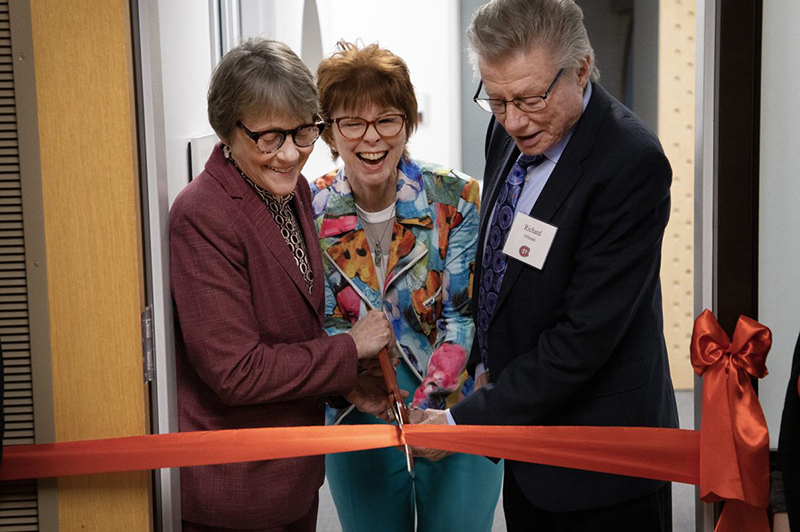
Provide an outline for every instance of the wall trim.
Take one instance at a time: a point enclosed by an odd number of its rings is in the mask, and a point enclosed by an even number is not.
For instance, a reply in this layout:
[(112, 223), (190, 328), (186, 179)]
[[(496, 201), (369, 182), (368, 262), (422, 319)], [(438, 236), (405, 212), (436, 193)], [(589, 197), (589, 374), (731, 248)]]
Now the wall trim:
[[(14, 70), (15, 93), (26, 95), (15, 100), (18, 123), (18, 132), (24, 232), (28, 293), (30, 344), (33, 379), (34, 429), (36, 444), (55, 442), (55, 424), (47, 265), (40, 157), (39, 133), (32, 26), (29, 0), (16, 0), (9, 2)], [(39, 479), (38, 484), (38, 507), (39, 531), (59, 531), (58, 493), (55, 479)]]

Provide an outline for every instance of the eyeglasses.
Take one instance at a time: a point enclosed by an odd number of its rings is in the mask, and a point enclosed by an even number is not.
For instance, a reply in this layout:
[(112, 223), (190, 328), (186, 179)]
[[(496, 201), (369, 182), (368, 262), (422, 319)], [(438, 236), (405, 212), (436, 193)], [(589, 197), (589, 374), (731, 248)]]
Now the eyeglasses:
[(300, 148), (306, 148), (311, 146), (320, 136), (325, 126), (323, 122), (301, 125), (291, 130), (284, 130), (276, 129), (257, 132), (251, 131), (242, 124), (240, 120), (235, 124), (240, 128), (255, 142), (257, 147), (262, 153), (267, 154), (273, 153), (279, 150), (284, 143), (287, 136), (290, 134), (295, 145)]
[(376, 131), (381, 137), (388, 138), (394, 137), (400, 133), (404, 125), (406, 117), (402, 114), (395, 114), (393, 113), (380, 116), (374, 120), (370, 121), (355, 116), (332, 119), (331, 122), (335, 123), (341, 135), (345, 138), (351, 140), (357, 140), (362, 138), (366, 133), (370, 125), (374, 125)]
[(473, 98), (473, 100), (482, 110), (496, 114), (505, 114), (507, 103), (513, 103), (521, 112), (535, 112), (543, 110), (547, 107), (547, 99), (564, 70), (563, 67), (557, 74), (543, 95), (529, 96), (516, 98), (509, 100), (505, 100), (497, 98), (478, 98), (482, 87), (482, 79), (480, 82), (477, 90)]

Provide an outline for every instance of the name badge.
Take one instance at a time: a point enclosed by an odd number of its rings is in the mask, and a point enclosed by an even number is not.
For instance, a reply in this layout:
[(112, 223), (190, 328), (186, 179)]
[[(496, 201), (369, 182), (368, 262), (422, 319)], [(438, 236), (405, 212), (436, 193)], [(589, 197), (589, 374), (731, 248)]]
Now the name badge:
[(504, 246), (503, 251), (506, 255), (538, 269), (542, 269), (558, 228), (554, 226), (533, 218), (522, 213), (517, 213)]

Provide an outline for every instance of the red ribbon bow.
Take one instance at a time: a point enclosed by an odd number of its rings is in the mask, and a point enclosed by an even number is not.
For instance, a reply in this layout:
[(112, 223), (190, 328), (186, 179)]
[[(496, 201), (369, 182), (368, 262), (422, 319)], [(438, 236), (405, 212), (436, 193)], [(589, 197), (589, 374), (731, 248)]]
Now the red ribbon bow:
[(769, 531), (767, 512), (758, 509), (768, 507), (769, 485), (769, 436), (765, 418), (750, 380), (767, 376), (765, 361), (772, 342), (770, 329), (751, 319), (740, 315), (731, 341), (707, 308), (695, 321), (691, 344), (691, 361), (696, 373), (703, 377), (702, 420), (700, 448), (700, 496), (706, 502), (727, 501), (717, 526), (716, 531), (732, 530)]

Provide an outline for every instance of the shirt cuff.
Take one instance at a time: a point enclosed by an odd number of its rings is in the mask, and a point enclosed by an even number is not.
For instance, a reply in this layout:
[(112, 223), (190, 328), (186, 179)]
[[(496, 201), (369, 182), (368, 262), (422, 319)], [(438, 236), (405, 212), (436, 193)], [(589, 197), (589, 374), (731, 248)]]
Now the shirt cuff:
[(456, 423), (451, 413), (449, 408), (445, 410), (445, 415), (447, 419), (448, 424), (451, 425), (456, 425)]
[(477, 381), (481, 375), (487, 371), (487, 369), (485, 368), (483, 363), (481, 362), (476, 366), (474, 376), (474, 380)]

